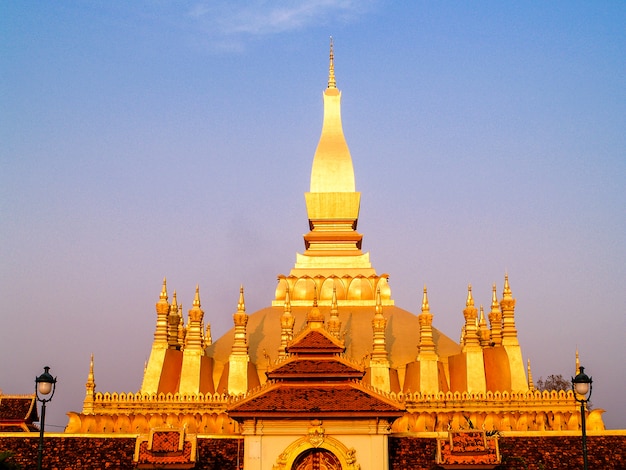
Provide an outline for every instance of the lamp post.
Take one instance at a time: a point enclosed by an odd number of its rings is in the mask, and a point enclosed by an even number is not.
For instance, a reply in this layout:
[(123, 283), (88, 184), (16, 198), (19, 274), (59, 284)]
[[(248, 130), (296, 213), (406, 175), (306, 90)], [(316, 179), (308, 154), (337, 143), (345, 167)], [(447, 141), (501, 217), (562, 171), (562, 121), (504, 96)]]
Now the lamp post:
[(580, 371), (576, 376), (571, 379), (572, 383), (572, 388), (576, 401), (580, 402), (581, 423), (582, 429), (582, 445), (584, 470), (588, 470), (586, 439), (586, 425), (585, 408), (590, 398), (592, 390), (592, 378), (588, 376), (584, 373), (584, 367), (580, 367)]
[(44, 445), (45, 412), (46, 403), (50, 401), (54, 394), (56, 383), (56, 379), (49, 372), (50, 367), (46, 366), (43, 373), (35, 379), (36, 385), (36, 399), (42, 403), (42, 406), (40, 424), (40, 432), (38, 452), (37, 469), (41, 470), (42, 466), (43, 451)]

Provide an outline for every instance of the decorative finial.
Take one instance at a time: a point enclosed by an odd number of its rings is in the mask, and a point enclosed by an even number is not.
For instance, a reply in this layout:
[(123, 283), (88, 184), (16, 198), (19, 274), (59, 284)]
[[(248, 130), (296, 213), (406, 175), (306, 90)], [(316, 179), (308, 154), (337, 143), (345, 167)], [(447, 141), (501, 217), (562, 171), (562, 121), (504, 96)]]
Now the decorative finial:
[(95, 354), (91, 353), (90, 361), (89, 376), (88, 375), (90, 383), (91, 382), (93, 382), (94, 378), (94, 355)]
[(336, 82), (334, 70), (334, 58), (333, 43), (333, 39), (331, 35), (330, 38), (330, 48), (329, 71), (328, 88), (336, 88)]
[(210, 323), (207, 323), (206, 327), (205, 340), (205, 345), (208, 346), (212, 344), (212, 339), (211, 328)]
[(194, 299), (192, 306), (194, 307), (198, 307), (198, 309), (201, 305), (200, 302), (199, 289), (199, 285), (196, 285), (196, 287)]
[(421, 311), (424, 313), (429, 312), (429, 304), (426, 285), (424, 285), (423, 291), (423, 295), (422, 306)]
[[(96, 386), (94, 376), (94, 356), (92, 352), (91, 357), (88, 378), (85, 385), (86, 389), (86, 394), (83, 407), (85, 413), (94, 413), (94, 393)], [(48, 369), (46, 366), (46, 372)]]
[(474, 302), (472, 294), (472, 288), (471, 284), (468, 284), (468, 293), (467, 297), (466, 304), (467, 307), (474, 306)]
[(289, 312), (291, 312), (291, 308), (290, 295), (289, 287), (287, 287), (285, 296), (284, 311)]
[(527, 361), (528, 385), (530, 391), (534, 391), (535, 389), (534, 383), (531, 370), (531, 362), (529, 358)]
[(162, 286), (162, 290), (160, 294), (160, 299), (163, 300), (168, 300), (168, 298), (166, 286), (166, 278), (164, 277)]
[(383, 309), (382, 302), (381, 298), (380, 287), (378, 287), (376, 293), (376, 294), (375, 315), (382, 315)]
[(318, 328), (324, 325), (324, 316), (321, 312), (318, 306), (317, 291), (317, 286), (314, 285), (314, 293), (313, 304), (311, 309), (307, 315), (307, 325), (313, 328)]
[(492, 287), (492, 310), (494, 309), (498, 309), (499, 305), (499, 303), (497, 297), (497, 290), (495, 282)]
[(512, 293), (510, 288), (508, 276), (508, 273), (506, 273), (505, 276), (505, 280), (503, 294), (504, 296), (508, 296), (510, 297)]
[(331, 301), (331, 314), (336, 313), (337, 313), (338, 307), (337, 300), (336, 287), (337, 286), (333, 285), (333, 289)]
[(238, 312), (245, 312), (244, 292), (244, 288), (243, 285), (240, 285), (240, 292), (238, 304)]

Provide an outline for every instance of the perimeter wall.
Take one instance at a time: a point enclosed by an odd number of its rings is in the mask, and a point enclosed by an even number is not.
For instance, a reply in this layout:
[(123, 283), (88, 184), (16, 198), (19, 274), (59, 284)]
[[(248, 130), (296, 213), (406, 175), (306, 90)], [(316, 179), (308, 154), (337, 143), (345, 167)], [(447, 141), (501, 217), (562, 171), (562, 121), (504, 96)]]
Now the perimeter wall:
[[(50, 470), (124, 470), (133, 468), (133, 456), (136, 439), (134, 435), (112, 436), (96, 436), (57, 434), (46, 434), (43, 468)], [(581, 436), (571, 432), (564, 434), (545, 433), (533, 437), (504, 432), (499, 441), (502, 463), (497, 470), (580, 470), (582, 466), (582, 449)], [(389, 437), (390, 470), (441, 470), (435, 463), (436, 437), (414, 437), (403, 435)], [(626, 430), (590, 433), (587, 439), (589, 469), (626, 470)], [(243, 462), (243, 440), (235, 438), (216, 438), (198, 436), (198, 459), (195, 470), (238, 470), (238, 462)], [(38, 433), (0, 433), (0, 452), (9, 451), (15, 455), (8, 461), (19, 465), (25, 470), (35, 468), (38, 446)]]

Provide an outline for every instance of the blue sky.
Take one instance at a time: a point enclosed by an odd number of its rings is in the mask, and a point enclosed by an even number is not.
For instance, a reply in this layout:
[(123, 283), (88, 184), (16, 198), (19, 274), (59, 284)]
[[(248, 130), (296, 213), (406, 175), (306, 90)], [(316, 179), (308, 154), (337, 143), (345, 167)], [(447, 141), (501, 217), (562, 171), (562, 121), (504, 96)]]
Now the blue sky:
[(389, 273), (393, 297), (399, 306), (417, 313), (426, 283), (435, 326), (454, 339), (459, 338), (467, 285), (472, 282), (476, 303), (490, 304), (492, 282), (501, 290), (505, 271), (517, 300), (516, 319), (524, 359), (531, 359), (534, 379), (551, 374), (573, 375), (575, 349), (594, 380), (593, 405), (607, 410), (604, 422), (611, 428), (626, 428), (625, 376), (626, 188), (626, 4), (620, 2), (402, 2), (309, 0), (265, 2), (4, 2), (0, 7), (0, 293), (3, 303), (0, 336), (0, 387), (6, 393), (30, 393), (45, 364), (60, 380), (47, 422), (60, 431), (67, 422), (65, 411), (81, 409), (90, 353), (95, 353), (97, 391), (137, 391), (155, 330), (154, 308), (164, 275), (187, 311), (198, 283), (204, 312), (216, 338), (231, 327), (240, 283), (245, 287), (248, 313), (271, 303), (278, 273), (287, 274), (303, 246), (301, 235), (308, 230), (303, 194), (308, 188), (312, 159), (321, 128), (322, 94), (327, 78), (329, 35), (334, 37), (337, 84), (342, 91), (343, 122), (362, 199), (359, 229), (378, 273)]

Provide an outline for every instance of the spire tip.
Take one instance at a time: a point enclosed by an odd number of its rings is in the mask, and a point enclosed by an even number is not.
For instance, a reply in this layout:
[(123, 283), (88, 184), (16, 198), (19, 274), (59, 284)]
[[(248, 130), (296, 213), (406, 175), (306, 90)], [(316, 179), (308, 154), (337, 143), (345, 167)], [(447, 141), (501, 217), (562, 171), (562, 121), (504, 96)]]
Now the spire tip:
[(336, 88), (336, 82), (334, 70), (334, 45), (333, 38), (334, 37), (330, 36), (330, 44), (329, 65), (329, 69), (328, 88)]

